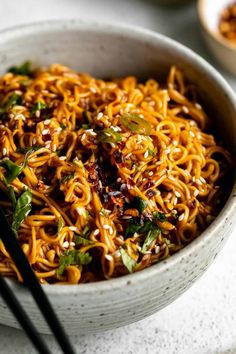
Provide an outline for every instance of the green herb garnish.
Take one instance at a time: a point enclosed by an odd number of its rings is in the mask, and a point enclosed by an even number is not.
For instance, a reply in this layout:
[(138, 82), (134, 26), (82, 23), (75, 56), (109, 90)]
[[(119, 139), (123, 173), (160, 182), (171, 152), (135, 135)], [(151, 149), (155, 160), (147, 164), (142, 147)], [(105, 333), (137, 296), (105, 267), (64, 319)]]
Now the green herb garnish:
[(4, 176), (7, 183), (8, 184), (12, 182), (23, 170), (26, 166), (29, 156), (32, 153), (31, 148), (26, 154), (22, 165), (20, 166), (17, 165), (9, 159), (5, 159), (1, 161), (0, 162), (0, 166), (4, 167), (6, 171), (5, 175)]
[(13, 208), (15, 208), (16, 202), (16, 196), (14, 190), (14, 188), (13, 187), (9, 185), (8, 187), (7, 185), (7, 194), (9, 198), (12, 202), (13, 204)]
[(59, 262), (59, 266), (57, 270), (57, 274), (61, 276), (64, 272), (66, 267), (70, 265), (77, 265), (82, 266), (80, 265), (85, 265), (89, 264), (92, 260), (92, 257), (88, 254), (90, 253), (82, 253), (78, 250), (68, 250), (67, 252), (66, 250), (62, 256), (60, 256)]
[(34, 116), (37, 111), (40, 111), (49, 107), (45, 104), (41, 102), (37, 102), (31, 109), (30, 114), (31, 117)]
[(152, 228), (151, 231), (150, 229), (147, 236), (145, 240), (141, 249), (142, 254), (143, 253), (147, 252), (153, 241), (156, 240), (161, 231), (161, 229), (157, 226), (154, 227), (156, 228)]
[(116, 143), (121, 141), (122, 139), (122, 135), (120, 133), (116, 132), (111, 128), (108, 128), (101, 131), (97, 131), (97, 138), (99, 142), (104, 143)]
[(167, 221), (167, 217), (166, 217), (165, 213), (161, 213), (161, 212), (156, 211), (154, 212), (153, 213), (153, 219), (156, 220), (160, 220), (158, 221), (163, 222)]
[(93, 243), (93, 241), (87, 239), (79, 235), (76, 235), (75, 237), (75, 241), (76, 245), (88, 245)]
[(19, 228), (21, 224), (24, 220), (27, 215), (28, 215), (32, 208), (31, 201), (32, 203), (32, 194), (30, 190), (25, 190), (17, 200), (15, 206), (13, 214), (13, 218), (12, 227), (13, 231), (17, 234)]
[(138, 196), (135, 196), (133, 202), (133, 207), (139, 211), (139, 213), (142, 213), (146, 208), (148, 204), (147, 201), (142, 198)]
[(35, 146), (25, 147), (21, 147), (17, 148), (16, 152), (23, 153), (28, 153), (26, 152), (31, 151), (31, 153), (40, 149), (41, 147), (42, 149), (42, 146), (36, 145)]
[(121, 257), (122, 262), (129, 272), (130, 273), (134, 272), (137, 268), (137, 262), (131, 257), (129, 255), (124, 248), (120, 247), (119, 249)]
[(23, 65), (17, 66), (13, 66), (8, 69), (8, 72), (10, 72), (14, 74), (20, 75), (29, 76), (32, 74), (31, 67), (31, 62), (29, 61), (27, 61), (22, 64)]
[(74, 173), (69, 173), (69, 174), (64, 176), (64, 177), (61, 178), (60, 182), (63, 183), (64, 183), (73, 178), (74, 178)]
[(120, 118), (120, 120), (123, 126), (124, 126), (131, 131), (135, 133), (146, 135), (150, 135), (151, 130), (151, 126), (150, 123), (136, 114), (127, 113), (127, 114), (122, 115)]
[(58, 218), (57, 231), (58, 235), (62, 229), (65, 225), (64, 221), (62, 217), (60, 217)]

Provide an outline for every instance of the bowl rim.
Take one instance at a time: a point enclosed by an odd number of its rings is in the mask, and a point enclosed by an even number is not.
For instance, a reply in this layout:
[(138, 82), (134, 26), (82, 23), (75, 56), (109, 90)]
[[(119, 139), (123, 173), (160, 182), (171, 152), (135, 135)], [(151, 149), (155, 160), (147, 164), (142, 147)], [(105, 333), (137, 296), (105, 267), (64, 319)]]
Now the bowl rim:
[(203, 29), (217, 42), (226, 48), (236, 53), (236, 43), (232, 43), (228, 40), (224, 38), (221, 34), (216, 31), (213, 30), (209, 27), (207, 22), (205, 16), (206, 1), (209, 1), (207, 0), (198, 0), (197, 7), (198, 16)]
[[(176, 41), (166, 36), (145, 28), (131, 25), (112, 24), (107, 22), (100, 22), (77, 19), (58, 19), (54, 20), (39, 21), (32, 23), (23, 24), (8, 28), (0, 31), (0, 44), (10, 40), (15, 40), (19, 37), (29, 34), (57, 31), (76, 30), (80, 32), (87, 31), (97, 33), (108, 33), (114, 36), (118, 35), (145, 42), (154, 41), (159, 42), (183, 56), (187, 57), (188, 61), (211, 77), (224, 92), (229, 102), (236, 112), (236, 97), (234, 91), (218, 71), (199, 55), (192, 50)], [(222, 224), (228, 220), (236, 207), (236, 182), (234, 178), (234, 184), (231, 192), (223, 208), (217, 217), (208, 228), (189, 244), (179, 251), (170, 257), (138, 272), (107, 280), (103, 280), (96, 282), (71, 285), (59, 284), (54, 286), (47, 284), (42, 286), (49, 296), (70, 294), (76, 296), (89, 294), (95, 292), (106, 293), (126, 286), (130, 284), (136, 285), (144, 282), (148, 278), (152, 278), (174, 266), (182, 259), (190, 257), (195, 252), (207, 244), (209, 239), (213, 237), (219, 230)], [(28, 296), (28, 290), (14, 279), (7, 278), (9, 285), (18, 292), (20, 296)]]

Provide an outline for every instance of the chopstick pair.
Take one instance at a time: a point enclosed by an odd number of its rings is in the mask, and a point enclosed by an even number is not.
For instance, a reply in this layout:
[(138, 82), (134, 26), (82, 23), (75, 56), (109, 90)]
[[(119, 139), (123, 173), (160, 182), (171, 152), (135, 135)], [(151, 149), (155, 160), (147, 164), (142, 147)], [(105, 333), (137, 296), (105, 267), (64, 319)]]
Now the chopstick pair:
[[(50, 303), (46, 295), (36, 277), (28, 261), (17, 240), (13, 231), (6, 218), (2, 208), (0, 208), (0, 218), (1, 232), (0, 237), (6, 249), (10, 255), (21, 275), (25, 284), (29, 289), (34, 299), (56, 339), (63, 353), (68, 354), (76, 354), (63, 328)], [(51, 352), (40, 336), (32, 322), (8, 285), (4, 278), (0, 277), (0, 293), (30, 339), (39, 353), (46, 354), (50, 354)]]

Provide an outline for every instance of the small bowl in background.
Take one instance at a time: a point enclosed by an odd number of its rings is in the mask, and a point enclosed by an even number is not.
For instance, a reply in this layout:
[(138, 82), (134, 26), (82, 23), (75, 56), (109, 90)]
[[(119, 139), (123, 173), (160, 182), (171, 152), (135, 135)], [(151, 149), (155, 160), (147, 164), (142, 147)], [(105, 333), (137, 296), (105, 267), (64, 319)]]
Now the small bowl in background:
[(203, 30), (203, 34), (209, 48), (215, 57), (222, 66), (232, 74), (236, 75), (236, 44), (231, 42), (222, 36), (219, 31), (219, 23), (221, 14), (223, 10), (234, 2), (231, 0), (198, 0), (198, 13), (201, 24)]

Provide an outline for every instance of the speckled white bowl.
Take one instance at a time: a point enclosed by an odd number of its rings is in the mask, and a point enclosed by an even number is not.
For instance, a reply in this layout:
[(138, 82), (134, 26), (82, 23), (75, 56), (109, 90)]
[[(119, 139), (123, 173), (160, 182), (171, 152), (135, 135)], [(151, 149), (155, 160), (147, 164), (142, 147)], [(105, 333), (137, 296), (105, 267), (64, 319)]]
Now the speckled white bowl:
[[(0, 33), (0, 75), (10, 66), (30, 59), (38, 65), (47, 65), (54, 62), (58, 62), (72, 67), (80, 71), (85, 71), (100, 77), (109, 77), (134, 74), (141, 78), (146, 77), (165, 77), (171, 64), (177, 64), (185, 73), (191, 82), (195, 83), (198, 88), (205, 106), (222, 128), (221, 130), (229, 148), (235, 157), (236, 147), (236, 98), (231, 89), (222, 77), (206, 62), (192, 51), (173, 41), (163, 36), (144, 29), (129, 27), (71, 21), (42, 22), (41, 23), (19, 27)], [(236, 192), (235, 187), (224, 208), (218, 217), (202, 235), (181, 251), (164, 261), (140, 272), (112, 280), (75, 286), (43, 286), (53, 304), (68, 333), (72, 334), (96, 332), (122, 326), (141, 319), (159, 310), (174, 300), (190, 286), (207, 268), (214, 259), (232, 230), (234, 219), (233, 214), (236, 208)], [(49, 334), (49, 330), (42, 319), (29, 294), (24, 287), (10, 280), (9, 282), (41, 332)], [(0, 323), (15, 327), (19, 326), (8, 310), (4, 302), (0, 298)]]
[(233, 0), (198, 0), (198, 13), (201, 25), (204, 38), (209, 48), (214, 56), (222, 66), (232, 74), (236, 75), (236, 44), (229, 41), (223, 37), (220, 33), (218, 29), (219, 22), (222, 11), (226, 8), (231, 4), (232, 4)]

